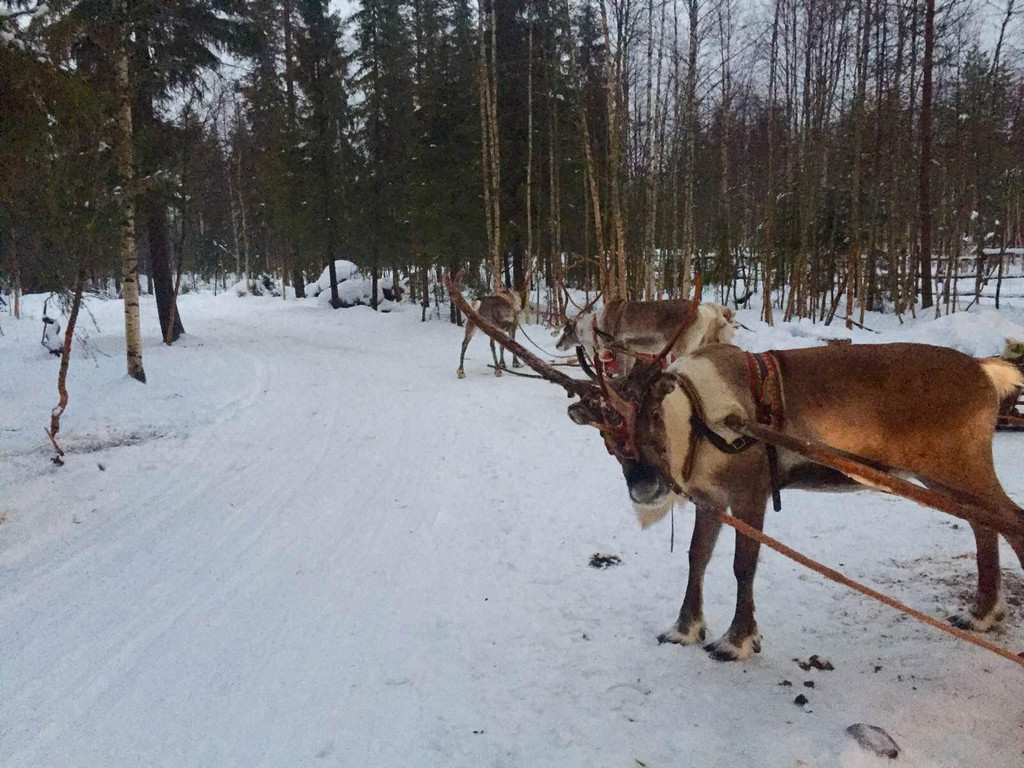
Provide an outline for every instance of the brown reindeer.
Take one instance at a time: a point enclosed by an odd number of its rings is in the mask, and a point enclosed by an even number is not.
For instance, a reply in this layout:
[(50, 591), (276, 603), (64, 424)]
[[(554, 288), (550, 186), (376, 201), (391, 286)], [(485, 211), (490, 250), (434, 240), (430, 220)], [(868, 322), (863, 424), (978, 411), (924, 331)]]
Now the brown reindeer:
[[(997, 360), (980, 361), (947, 348), (913, 344), (822, 347), (771, 353), (780, 380), (786, 433), (916, 474), (937, 490), (949, 486), (972, 494), (1000, 511), (1008, 522), (1024, 522), (1024, 512), (1007, 497), (996, 476), (991, 453), (998, 403), (1011, 389), (1024, 385), (1024, 378), (1012, 366)], [(731, 455), (700, 436), (695, 416), (728, 443), (741, 437), (724, 425), (730, 415), (756, 422), (763, 404), (755, 401), (747, 355), (736, 347), (708, 346), (671, 365), (648, 389), (635, 416), (634, 453), (617, 453), (635, 510), (644, 528), (663, 517), (677, 499), (677, 489), (696, 502), (697, 513), (689, 557), (690, 569), (684, 600), (676, 622), (658, 640), (686, 644), (704, 641), (706, 631), (702, 608), (702, 579), (719, 531), (718, 511), (728, 510), (760, 531), (772, 485), (767, 451), (760, 447)], [(716, 659), (742, 659), (761, 648), (754, 612), (753, 585), (759, 544), (737, 534), (734, 571), (737, 581), (737, 610), (726, 634), (707, 648)], [(952, 623), (962, 628), (986, 632), (1002, 615), (997, 533), (972, 522), (977, 546), (978, 592), (971, 611), (953, 616)], [(850, 489), (856, 479), (817, 465), (799, 455), (782, 450), (778, 452), (777, 487), (827, 491)], [(1024, 536), (1006, 537), (1024, 566)]]
[[(472, 304), (472, 311), (514, 340), (518, 325), (521, 303), (518, 293), (502, 289), (498, 294), (483, 296)], [(464, 339), (462, 343), (459, 368), (456, 373), (460, 379), (465, 377), (464, 367), (464, 358), (468, 345), (478, 326), (470, 312), (467, 316)], [(505, 366), (504, 356), (505, 346), (501, 347), (500, 363), (495, 346), (495, 341), (492, 337), (490, 344), (494, 365), (494, 375), (500, 377)], [(517, 357), (513, 353), (513, 367), (521, 367)]]
[[(950, 349), (918, 344), (828, 346), (751, 355), (727, 344), (703, 346), (662, 371), (659, 360), (637, 365), (628, 377), (599, 386), (569, 378), (495, 332), (492, 337), (519, 350), (521, 357), (542, 376), (582, 398), (568, 409), (574, 421), (599, 427), (609, 450), (619, 461), (637, 516), (644, 528), (661, 519), (682, 496), (695, 500), (697, 512), (689, 554), (690, 570), (683, 603), (675, 622), (658, 641), (685, 644), (703, 642), (706, 634), (702, 598), (704, 574), (720, 529), (719, 513), (729, 508), (733, 515), (761, 531), (768, 499), (777, 487), (827, 491), (852, 489), (860, 479), (810, 462), (806, 457), (779, 448), (775, 463), (767, 446), (749, 445), (725, 423), (772, 421), (792, 436), (823, 444), (910, 473), (935, 490), (955, 489), (973, 495), (1005, 530), (1022, 531), (1024, 512), (1005, 494), (994, 471), (992, 443), (1000, 400), (1024, 384), (1024, 375), (1010, 363), (993, 359), (979, 360)], [(760, 650), (760, 637), (754, 615), (753, 584), (760, 544), (737, 533), (734, 568), (737, 585), (736, 612), (727, 632), (705, 648), (718, 660), (738, 660)], [(977, 549), (978, 587), (973, 607), (950, 620), (958, 627), (987, 632), (1002, 615), (997, 532), (972, 520)], [(1024, 566), (1024, 534), (1003, 534)], [(693, 321), (692, 309), (677, 334)], [(663, 358), (674, 343), (672, 339), (658, 356)]]
[[(594, 361), (604, 356), (607, 361), (617, 351), (625, 351), (626, 355), (619, 355), (619, 372), (626, 375), (634, 363), (630, 355), (652, 358), (660, 352), (687, 315), (690, 305), (688, 300), (636, 301), (612, 299), (599, 311), (583, 311), (566, 321), (556, 345), (559, 350), (569, 350), (582, 345)], [(733, 312), (726, 307), (711, 303), (701, 303), (694, 321), (685, 330), (670, 351), (671, 356), (678, 358), (702, 345), (712, 343), (731, 344), (736, 326)]]

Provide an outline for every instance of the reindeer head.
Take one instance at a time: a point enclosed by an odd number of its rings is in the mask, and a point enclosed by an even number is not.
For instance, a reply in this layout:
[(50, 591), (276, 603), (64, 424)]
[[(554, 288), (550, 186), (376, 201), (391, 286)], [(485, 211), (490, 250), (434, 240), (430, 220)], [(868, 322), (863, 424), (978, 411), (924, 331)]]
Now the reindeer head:
[(517, 355), (542, 377), (561, 386), (572, 396), (577, 395), (580, 400), (569, 406), (568, 413), (574, 423), (596, 427), (601, 433), (608, 451), (619, 461), (633, 502), (642, 525), (647, 526), (664, 516), (672, 506), (679, 488), (670, 467), (670, 436), (665, 427), (663, 401), (677, 386), (678, 378), (663, 371), (661, 364), (681, 335), (695, 320), (701, 293), (701, 277), (698, 272), (695, 282), (695, 295), (688, 312), (680, 327), (655, 359), (638, 363), (624, 379), (608, 382), (598, 370), (598, 384), (573, 378), (556, 369), (530, 352), (475, 313), (461, 294), (461, 287), (446, 274), (445, 283), (453, 302), (487, 335)]
[(556, 343), (556, 348), (561, 351), (571, 350), (585, 342), (584, 338), (585, 334), (581, 333), (579, 324), (591, 319), (594, 307), (601, 295), (599, 291), (594, 297), (582, 307), (576, 304), (560, 280), (556, 286), (564, 295), (567, 304), (572, 304), (579, 312), (569, 319), (568, 316)]
[(577, 333), (577, 325), (580, 319), (579, 315), (568, 319), (563, 326), (556, 342), (556, 348), (561, 351), (571, 350), (580, 345), (581, 341)]

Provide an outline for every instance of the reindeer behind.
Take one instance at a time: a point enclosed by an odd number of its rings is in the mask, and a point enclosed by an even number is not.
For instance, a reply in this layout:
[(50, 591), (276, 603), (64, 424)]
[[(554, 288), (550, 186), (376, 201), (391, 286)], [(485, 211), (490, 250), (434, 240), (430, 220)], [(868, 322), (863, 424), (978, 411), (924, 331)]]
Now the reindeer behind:
[[(472, 308), (484, 319), (514, 339), (518, 325), (521, 303), (517, 292), (503, 291), (498, 294), (485, 296), (474, 302)], [(465, 377), (464, 367), (464, 357), (469, 343), (477, 328), (472, 318), (467, 317), (464, 339), (462, 343), (459, 368), (456, 373), (460, 379)], [(504, 358), (504, 347), (501, 348), (500, 363), (494, 342), (491, 338), (490, 347), (494, 363), (494, 375), (500, 376), (505, 365)], [(513, 354), (513, 367), (520, 367), (518, 360)]]
[[(617, 346), (640, 355), (652, 356), (659, 353), (686, 317), (691, 302), (684, 300), (648, 301), (630, 301), (614, 299), (598, 312), (585, 312), (567, 321), (556, 345), (559, 350), (569, 350), (581, 344), (595, 360), (603, 350), (614, 351)], [(696, 317), (669, 352), (677, 359), (705, 344), (732, 344), (736, 325), (733, 312), (726, 307), (712, 303), (700, 303)], [(621, 360), (621, 373), (628, 373), (633, 360)]]

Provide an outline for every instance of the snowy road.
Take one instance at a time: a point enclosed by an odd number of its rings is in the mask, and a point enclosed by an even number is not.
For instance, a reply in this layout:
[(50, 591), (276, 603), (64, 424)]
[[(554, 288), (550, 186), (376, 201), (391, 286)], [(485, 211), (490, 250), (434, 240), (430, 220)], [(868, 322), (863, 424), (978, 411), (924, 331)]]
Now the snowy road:
[[(1017, 668), (824, 581), (769, 552), (762, 555), (756, 591), (765, 652), (744, 664), (718, 665), (697, 648), (659, 647), (653, 637), (671, 622), (682, 597), (691, 510), (676, 510), (676, 553), (670, 553), (668, 524), (642, 534), (632, 517), (621, 476), (596, 435), (566, 419), (564, 394), (540, 382), (487, 375), (485, 341), (473, 341), (464, 382), (455, 378), (460, 331), (444, 323), (418, 323), (418, 310), (379, 316), (362, 308), (331, 313), (318, 304), (190, 295), (181, 304), (189, 336), (171, 350), (159, 345), (154, 326), (145, 326), (146, 387), (124, 378), (119, 303), (95, 303), (90, 356), (74, 360), (63, 434), (71, 454), (67, 467), (52, 467), (42, 427), (54, 402), (55, 363), (37, 344), (38, 321), (4, 322), (0, 348), (0, 766), (561, 766), (872, 765), (843, 730), (855, 721), (881, 725), (902, 745), (904, 766), (1018, 766), (1024, 763), (1024, 677)], [(815, 496), (790, 492), (766, 528), (787, 542), (930, 613), (945, 615), (974, 589), (973, 538), (956, 520), (880, 495)], [(724, 535), (708, 572), (706, 600), (712, 635), (724, 631), (733, 607), (732, 535)], [(992, 639), (1016, 651), (1024, 649), (1024, 578), (1004, 544), (1004, 579), (1011, 614)], [(1024, 436), (999, 435), (996, 447), (1002, 481), (1013, 498), (1024, 502)], [(833, 660), (835, 672), (803, 672), (792, 660), (815, 654)], [(599, 572), (586, 565), (592, 552), (618, 553), (624, 565)], [(799, 692), (811, 699), (803, 710), (792, 702)]]

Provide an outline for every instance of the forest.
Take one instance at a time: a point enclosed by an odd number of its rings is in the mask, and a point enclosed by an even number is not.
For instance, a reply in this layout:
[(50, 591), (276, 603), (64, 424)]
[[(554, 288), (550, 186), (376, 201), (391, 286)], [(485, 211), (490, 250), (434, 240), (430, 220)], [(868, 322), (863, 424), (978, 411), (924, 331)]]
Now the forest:
[(172, 341), (189, 323), (175, 308), (175, 296), (200, 284), (271, 276), (296, 295), (341, 257), (424, 302), (443, 268), (467, 268), (467, 284), (484, 291), (497, 278), (560, 315), (565, 309), (559, 283), (631, 298), (685, 296), (696, 265), (722, 301), (745, 305), (756, 293), (762, 318), (863, 321), (864, 312), (956, 311), (962, 294), (1000, 299), (1013, 257), (1024, 244), (1024, 74), (1020, 14), (1013, 0), (994, 8), (977, 0), (778, 0), (753, 4), (730, 0), (480, 0), (370, 0), (336, 8), (320, 0), (185, 0), (175, 3), (15, 0), (0, 9), (0, 178), (0, 267), (8, 293), (86, 289), (132, 298), (136, 273), (143, 293), (155, 293), (163, 333)]

